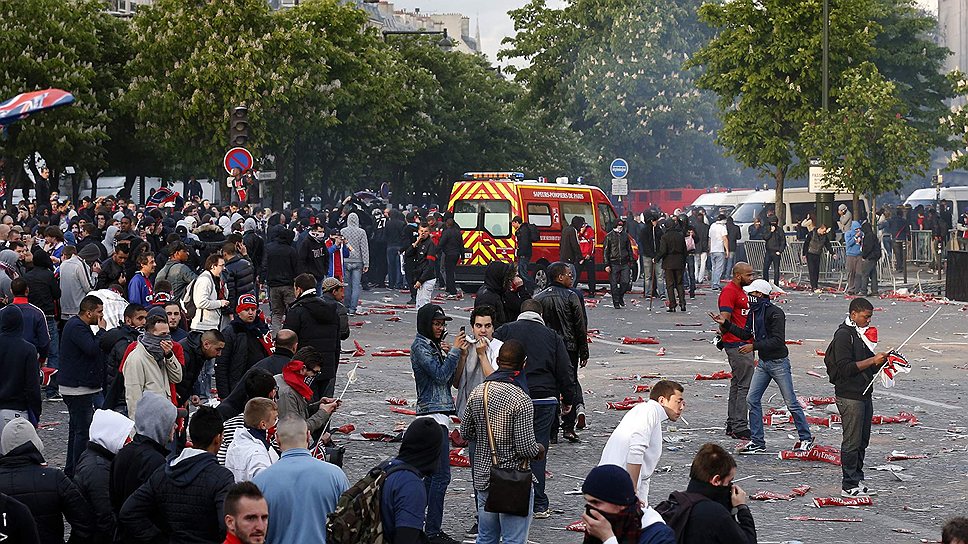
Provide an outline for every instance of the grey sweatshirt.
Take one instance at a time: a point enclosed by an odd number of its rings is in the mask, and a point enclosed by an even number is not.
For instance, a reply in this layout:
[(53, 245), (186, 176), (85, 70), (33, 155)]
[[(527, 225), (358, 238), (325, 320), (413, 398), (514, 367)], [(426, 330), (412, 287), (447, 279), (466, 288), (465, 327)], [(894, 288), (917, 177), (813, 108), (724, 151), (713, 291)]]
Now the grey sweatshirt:
[(343, 261), (349, 263), (353, 262), (360, 263), (368, 267), (369, 259), (368, 242), (366, 233), (363, 229), (359, 227), (359, 218), (355, 212), (347, 215), (347, 226), (341, 230), (341, 234), (344, 238), (351, 248), (350, 255)]

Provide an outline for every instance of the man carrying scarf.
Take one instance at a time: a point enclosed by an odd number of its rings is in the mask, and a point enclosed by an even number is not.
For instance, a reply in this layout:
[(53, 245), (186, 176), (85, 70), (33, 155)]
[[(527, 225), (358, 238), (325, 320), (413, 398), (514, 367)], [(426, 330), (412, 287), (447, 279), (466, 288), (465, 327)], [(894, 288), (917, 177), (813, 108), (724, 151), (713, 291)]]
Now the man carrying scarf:
[(838, 409), (842, 420), (843, 436), (841, 450), (842, 474), (842, 497), (864, 497), (876, 495), (864, 482), (863, 461), (870, 440), (873, 411), (871, 392), (868, 387), (881, 366), (887, 361), (887, 353), (875, 352), (877, 345), (877, 329), (869, 326), (874, 308), (866, 298), (855, 298), (849, 304), (849, 315), (839, 327), (826, 351), (825, 363), (830, 381), (834, 386)]

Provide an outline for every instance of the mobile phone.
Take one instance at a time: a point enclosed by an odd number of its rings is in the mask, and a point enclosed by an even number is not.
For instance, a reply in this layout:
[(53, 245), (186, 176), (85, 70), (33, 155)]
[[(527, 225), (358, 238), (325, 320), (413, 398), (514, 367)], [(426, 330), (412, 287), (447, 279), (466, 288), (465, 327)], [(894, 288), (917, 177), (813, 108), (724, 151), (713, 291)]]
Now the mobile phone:
[(463, 327), (462, 325), (459, 330), (459, 333), (466, 336), (465, 329), (464, 325)]

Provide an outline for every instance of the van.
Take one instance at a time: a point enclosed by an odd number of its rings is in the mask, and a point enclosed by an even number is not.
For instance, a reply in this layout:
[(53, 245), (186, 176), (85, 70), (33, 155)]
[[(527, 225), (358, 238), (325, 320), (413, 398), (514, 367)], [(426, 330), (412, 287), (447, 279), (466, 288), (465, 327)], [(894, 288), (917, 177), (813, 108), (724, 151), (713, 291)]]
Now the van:
[[(733, 212), (731, 216), (741, 231), (740, 242), (745, 242), (748, 238), (748, 227), (752, 224), (754, 217), (765, 217), (768, 209), (775, 207), (775, 190), (760, 190), (751, 192)], [(795, 233), (797, 227), (807, 214), (816, 212), (816, 194), (809, 192), (807, 188), (792, 188), (783, 190), (785, 212), (783, 230), (789, 235)], [(840, 204), (846, 204), (848, 208), (852, 210), (853, 204), (853, 193), (835, 193), (832, 206), (833, 222), (837, 221), (837, 210)], [(868, 205), (866, 197), (860, 197), (861, 217), (866, 217), (868, 212)], [(836, 225), (827, 225), (834, 228)]]
[[(485, 266), (495, 260), (515, 264), (516, 241), (510, 220), (516, 216), (536, 226), (541, 239), (534, 243), (532, 258), (527, 271), (538, 287), (542, 288), (548, 284), (546, 269), (552, 263), (558, 261), (562, 227), (570, 223), (573, 217), (580, 216), (595, 230), (595, 277), (597, 282), (609, 283), (603, 260), (603, 245), (606, 234), (614, 227), (618, 215), (604, 192), (597, 186), (539, 182), (535, 180), (525, 180), (523, 173), (509, 172), (469, 172), (453, 185), (448, 207), (461, 231), (465, 252), (456, 269), (456, 282), (468, 286), (465, 291), (475, 290), (483, 282)], [(638, 249), (633, 239), (632, 280), (638, 277)]]
[(745, 198), (756, 191), (751, 190), (738, 190), (731, 191), (701, 194), (689, 207), (689, 210), (699, 207), (703, 207), (706, 211), (707, 215), (714, 218), (720, 213), (730, 215), (737, 206), (746, 200)]
[[(952, 226), (957, 225), (962, 214), (968, 212), (968, 187), (960, 186), (962, 187), (942, 187), (940, 190), (940, 200), (947, 201), (951, 213), (950, 222)], [(922, 204), (926, 208), (935, 208), (937, 204), (938, 193), (936, 189), (932, 188), (916, 189), (905, 201), (905, 205), (910, 205), (913, 209)]]

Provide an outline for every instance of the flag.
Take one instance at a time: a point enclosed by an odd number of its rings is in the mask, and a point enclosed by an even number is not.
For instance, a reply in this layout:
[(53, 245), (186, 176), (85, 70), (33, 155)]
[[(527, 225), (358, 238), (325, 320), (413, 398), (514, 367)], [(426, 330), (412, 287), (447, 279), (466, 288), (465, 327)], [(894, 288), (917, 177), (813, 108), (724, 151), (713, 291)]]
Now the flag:
[(902, 355), (894, 351), (889, 352), (887, 361), (881, 369), (879, 373), (882, 385), (886, 388), (894, 387), (895, 383), (894, 378), (897, 374), (902, 374), (910, 373), (912, 368), (910, 364)]
[(150, 195), (145, 204), (145, 209), (147, 210), (169, 206), (167, 207), (175, 207), (180, 209), (184, 204), (184, 199), (176, 192), (167, 187), (161, 187)]

